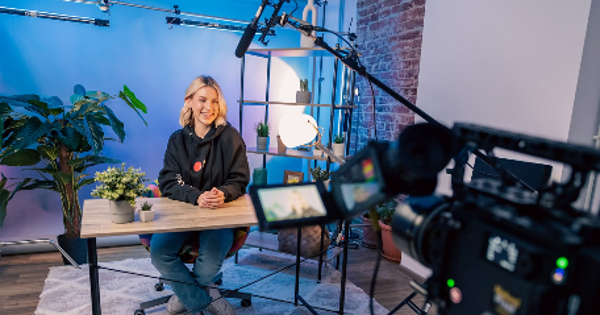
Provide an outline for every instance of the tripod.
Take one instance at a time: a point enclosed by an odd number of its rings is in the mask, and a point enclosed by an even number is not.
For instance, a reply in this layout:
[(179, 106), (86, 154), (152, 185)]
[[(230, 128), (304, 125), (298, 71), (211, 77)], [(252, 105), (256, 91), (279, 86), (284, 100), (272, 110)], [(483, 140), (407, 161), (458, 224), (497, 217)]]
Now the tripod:
[(411, 300), (416, 296), (417, 292), (415, 291), (414, 291), (402, 301), (392, 310), (387, 314), (390, 315), (394, 314), (405, 305), (408, 305), (416, 314), (421, 315), (427, 315), (429, 310), (432, 304), (426, 303), (423, 309), (421, 309)]

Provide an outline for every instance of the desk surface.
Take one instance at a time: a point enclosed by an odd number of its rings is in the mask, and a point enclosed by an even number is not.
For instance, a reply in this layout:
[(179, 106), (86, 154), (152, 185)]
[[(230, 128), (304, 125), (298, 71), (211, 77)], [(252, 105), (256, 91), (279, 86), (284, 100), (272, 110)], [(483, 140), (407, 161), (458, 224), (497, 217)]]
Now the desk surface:
[(250, 198), (247, 194), (232, 202), (227, 203), (221, 208), (216, 209), (202, 208), (187, 203), (164, 198), (136, 198), (136, 209), (145, 201), (152, 203), (155, 214), (154, 221), (145, 223), (140, 221), (136, 212), (135, 222), (123, 224), (116, 224), (111, 222), (108, 199), (90, 199), (84, 201), (82, 220), (81, 238), (88, 238), (137, 234), (143, 234), (200, 230), (241, 227), (256, 225), (259, 224)]

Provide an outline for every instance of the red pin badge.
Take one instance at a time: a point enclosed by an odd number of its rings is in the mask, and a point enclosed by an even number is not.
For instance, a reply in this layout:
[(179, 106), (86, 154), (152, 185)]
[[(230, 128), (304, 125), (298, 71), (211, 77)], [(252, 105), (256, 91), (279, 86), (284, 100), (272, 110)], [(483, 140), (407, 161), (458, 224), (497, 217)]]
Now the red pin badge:
[(202, 163), (198, 161), (198, 162), (195, 163), (193, 168), (195, 172), (201, 171), (200, 170), (202, 167)]

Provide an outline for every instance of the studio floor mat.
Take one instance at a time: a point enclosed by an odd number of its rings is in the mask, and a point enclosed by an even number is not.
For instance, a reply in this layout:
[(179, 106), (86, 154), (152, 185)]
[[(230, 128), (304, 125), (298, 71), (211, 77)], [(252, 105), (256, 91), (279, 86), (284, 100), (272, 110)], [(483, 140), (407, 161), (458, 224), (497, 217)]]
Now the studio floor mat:
[[(91, 309), (88, 266), (84, 265), (81, 271), (69, 266), (51, 267), (35, 314), (40, 315), (67, 315), (92, 314)], [(154, 291), (155, 279), (137, 276), (100, 269), (99, 272), (102, 310), (102, 315), (133, 315), (141, 302), (171, 294), (170, 290), (159, 292)], [(295, 256), (255, 249), (244, 249), (240, 251), (239, 263), (235, 264), (233, 258), (226, 260), (223, 267), (223, 289), (236, 289), (295, 262)], [(312, 306), (335, 310), (339, 308), (341, 273), (328, 265), (324, 265), (322, 283), (316, 282), (318, 263), (312, 260), (301, 263), (300, 293)], [(242, 289), (241, 291), (274, 299), (293, 302), (294, 294), (295, 266)], [(275, 315), (290, 314), (311, 314), (304, 307), (257, 297), (253, 297), (251, 307), (241, 307), (240, 300), (228, 298), (238, 315), (255, 314)], [(346, 285), (345, 314), (369, 314), (369, 296), (361, 289), (347, 280)], [(149, 259), (125, 259), (127, 260), (99, 263), (104, 267), (159, 277)], [(164, 305), (146, 310), (146, 314), (166, 315), (166, 309)], [(375, 314), (387, 314), (387, 310), (374, 301)], [(331, 312), (317, 311), (321, 314), (335, 314)]]

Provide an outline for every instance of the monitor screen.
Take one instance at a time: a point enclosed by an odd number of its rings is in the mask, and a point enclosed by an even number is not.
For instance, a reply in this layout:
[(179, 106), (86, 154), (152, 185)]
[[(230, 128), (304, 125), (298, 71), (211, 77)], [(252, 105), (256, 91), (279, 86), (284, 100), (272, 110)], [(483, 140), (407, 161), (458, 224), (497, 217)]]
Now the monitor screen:
[(291, 220), (315, 217), (323, 217), (327, 215), (326, 209), (318, 189), (315, 185), (290, 185), (283, 187), (263, 188), (259, 189), (257, 193), (263, 210), (266, 221), (271, 222), (286, 220)]

